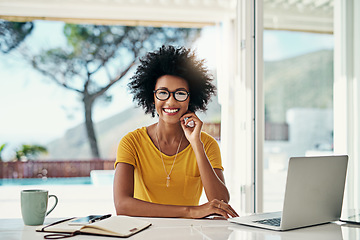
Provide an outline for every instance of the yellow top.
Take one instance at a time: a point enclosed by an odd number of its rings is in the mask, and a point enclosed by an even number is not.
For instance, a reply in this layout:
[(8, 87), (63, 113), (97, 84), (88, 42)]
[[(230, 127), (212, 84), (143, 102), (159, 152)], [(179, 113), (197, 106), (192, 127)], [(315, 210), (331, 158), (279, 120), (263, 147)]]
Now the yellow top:
[[(118, 148), (116, 161), (115, 165), (120, 162), (129, 164), (134, 166), (134, 198), (155, 203), (175, 205), (183, 205), (194, 206), (199, 204), (199, 200), (202, 192), (203, 186), (201, 181), (200, 174), (194, 152), (190, 144), (182, 151), (178, 153), (171, 175), (170, 186), (166, 188), (166, 180), (167, 176), (164, 170), (163, 164), (160, 156), (160, 152), (149, 137), (145, 126), (125, 135), (120, 142)], [(215, 139), (203, 131), (200, 136), (207, 156), (213, 168), (223, 169), (221, 163), (220, 149)], [(175, 156), (167, 156), (161, 152), (165, 164), (166, 170), (169, 174)]]

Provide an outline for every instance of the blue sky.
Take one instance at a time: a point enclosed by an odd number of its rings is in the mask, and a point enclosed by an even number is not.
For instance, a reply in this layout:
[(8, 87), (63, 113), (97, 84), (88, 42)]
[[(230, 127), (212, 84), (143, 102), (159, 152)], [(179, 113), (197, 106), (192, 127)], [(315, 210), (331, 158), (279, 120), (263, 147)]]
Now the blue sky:
[(300, 32), (280, 31), (264, 31), (264, 61), (270, 61), (279, 60), (296, 56), (315, 51), (322, 49), (332, 49), (334, 44), (332, 35), (325, 34), (307, 33)]
[[(55, 85), (19, 59), (13, 53), (9, 55), (0, 55), (0, 101), (1, 105), (0, 112), (0, 144), (7, 142), (14, 145), (20, 143), (44, 144), (63, 135), (66, 130), (83, 122), (83, 109), (77, 95)], [(328, 35), (299, 33), (295, 32), (273, 31), (264, 31), (264, 60), (269, 61), (283, 59), (322, 49), (332, 48), (333, 44), (332, 36)], [(55, 22), (37, 21), (33, 34), (27, 40), (32, 49), (48, 48), (65, 44), (65, 39), (62, 34), (63, 23)], [(113, 95), (113, 102), (107, 106), (95, 106), (93, 120), (99, 121), (120, 112), (132, 104), (132, 99), (125, 88), (126, 82), (124, 81), (111, 88)], [(206, 58), (210, 67), (215, 66), (216, 58), (216, 51), (214, 51), (214, 41), (208, 39), (216, 39), (216, 28), (207, 28), (202, 37), (196, 45), (197, 53), (200, 58)]]

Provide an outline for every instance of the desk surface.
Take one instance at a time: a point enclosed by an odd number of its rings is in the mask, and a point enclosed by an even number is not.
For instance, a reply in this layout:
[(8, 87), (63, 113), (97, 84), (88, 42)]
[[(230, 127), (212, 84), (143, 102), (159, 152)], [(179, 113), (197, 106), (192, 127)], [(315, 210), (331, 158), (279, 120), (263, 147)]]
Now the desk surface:
[[(200, 239), (213, 240), (249, 240), (254, 239), (289, 240), (300, 239), (315, 240), (336, 240), (360, 239), (360, 226), (333, 223), (283, 232), (279, 232), (243, 226), (232, 223), (225, 220), (213, 220), (209, 219), (199, 220), (185, 219), (163, 218), (142, 218), (153, 223), (148, 229), (134, 235), (127, 239), (134, 240), (143, 239), (150, 240), (154, 239), (161, 240), (170, 239), (175, 240), (179, 239), (194, 240)], [(35, 232), (36, 227), (32, 226), (24, 226), (22, 219), (0, 219), (0, 239), (13, 240), (31, 240), (42, 239), (46, 233)], [(121, 239), (119, 238), (99, 237), (80, 235), (69, 239)], [(44, 222), (47, 224), (59, 220), (49, 218)]]

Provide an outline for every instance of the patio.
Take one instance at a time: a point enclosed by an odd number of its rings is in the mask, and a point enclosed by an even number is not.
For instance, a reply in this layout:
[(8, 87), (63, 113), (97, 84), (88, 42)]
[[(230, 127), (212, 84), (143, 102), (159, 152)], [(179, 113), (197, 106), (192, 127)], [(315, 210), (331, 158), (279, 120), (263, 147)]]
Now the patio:
[[(38, 185), (0, 186), (0, 218), (21, 218), (20, 191), (26, 189), (45, 189), (49, 190), (49, 194), (53, 194), (57, 196), (59, 200), (57, 207), (48, 216), (52, 218), (61, 218), (83, 216), (94, 214), (106, 214), (108, 213), (115, 214), (115, 209), (113, 204), (112, 189), (112, 184), (105, 185)], [(48, 209), (52, 206), (54, 202), (53, 198), (50, 198), (48, 205)]]
[[(49, 190), (49, 194), (57, 195), (59, 202), (57, 206), (49, 216), (53, 218), (61, 218), (83, 216), (94, 214), (108, 214), (106, 213), (116, 214), (113, 202), (113, 193), (112, 184), (106, 183), (108, 184), (89, 184), (67, 185), (26, 185), (0, 186), (0, 218), (21, 218), (20, 191), (26, 189), (45, 189)], [(281, 210), (284, 191), (285, 189), (285, 184), (283, 181), (285, 178), (286, 172), (274, 171), (266, 171), (264, 181), (267, 199), (266, 198), (267, 205), (265, 206), (269, 209)], [(236, 199), (232, 199), (230, 203), (240, 214), (239, 204)], [(204, 193), (200, 200), (200, 205), (201, 204), (206, 202), (206, 197)], [(53, 205), (54, 201), (51, 197), (48, 204), (49, 204), (48, 210)]]

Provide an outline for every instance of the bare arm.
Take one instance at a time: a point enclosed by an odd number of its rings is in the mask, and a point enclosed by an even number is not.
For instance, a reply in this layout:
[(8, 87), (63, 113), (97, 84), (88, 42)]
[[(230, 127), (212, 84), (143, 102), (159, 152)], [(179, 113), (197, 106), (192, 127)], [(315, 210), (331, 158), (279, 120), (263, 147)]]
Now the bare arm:
[(134, 168), (132, 165), (124, 163), (118, 163), (115, 171), (114, 182), (114, 202), (117, 214), (120, 215), (139, 216), (148, 217), (173, 217), (196, 218), (202, 218), (213, 214), (217, 214), (227, 218), (237, 216), (236, 212), (227, 203), (216, 200), (207, 203), (200, 206), (185, 206), (165, 205), (152, 203), (133, 198), (134, 190)]
[(228, 204), (230, 197), (227, 187), (225, 186), (225, 182), (223, 173), (221, 169), (213, 169), (207, 157), (201, 141), (192, 145), (195, 153), (199, 169), (201, 178), (204, 188), (208, 201), (215, 199), (224, 201)]
[[(183, 128), (186, 137), (190, 143), (194, 151), (199, 169), (201, 178), (208, 201), (216, 199), (224, 201), (228, 203), (230, 199), (230, 196), (227, 188), (225, 185), (224, 177), (223, 173), (221, 169), (213, 169), (212, 165), (211, 165), (205, 152), (203, 144), (201, 140), (201, 130), (203, 123), (193, 112), (189, 112), (180, 119), (182, 128)], [(194, 127), (188, 127), (186, 124), (190, 121), (194, 121)], [(184, 122), (184, 118), (188, 118), (186, 122)]]

